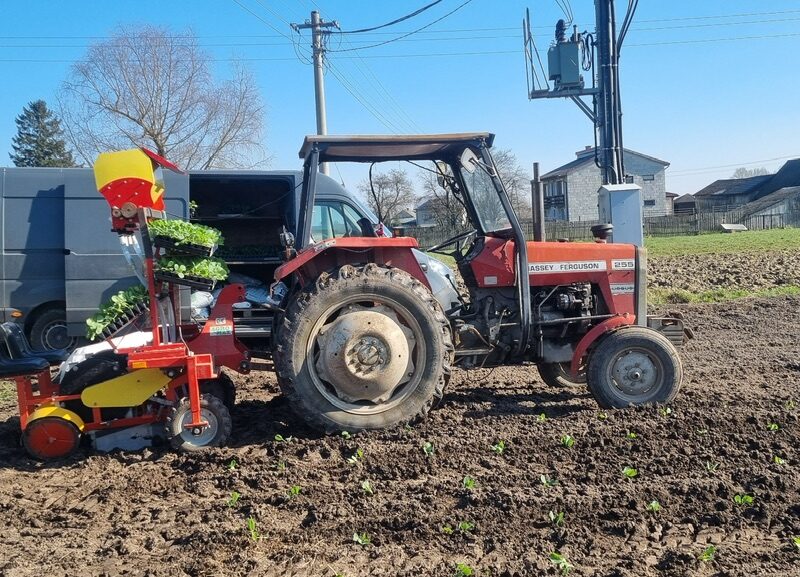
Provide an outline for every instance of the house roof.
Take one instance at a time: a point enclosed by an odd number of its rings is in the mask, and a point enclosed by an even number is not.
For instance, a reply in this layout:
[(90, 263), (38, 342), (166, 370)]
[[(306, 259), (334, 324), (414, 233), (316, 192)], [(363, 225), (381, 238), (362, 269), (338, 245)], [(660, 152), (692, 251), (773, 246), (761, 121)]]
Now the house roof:
[(749, 216), (757, 213), (796, 195), (800, 196), (800, 186), (791, 186), (782, 188), (745, 205), (744, 207), (744, 216)]
[(673, 205), (674, 204), (695, 203), (695, 196), (689, 193), (687, 193), (680, 196), (673, 201)]
[(756, 192), (756, 198), (762, 198), (784, 188), (800, 186), (800, 159), (794, 159), (786, 162), (775, 174), (767, 175), (762, 175), (739, 179), (724, 179), (715, 181), (696, 193), (698, 197), (719, 196), (728, 196)]
[[(541, 176), (541, 180), (545, 180), (567, 175), (570, 172), (586, 164), (594, 162), (594, 149), (591, 148), (577, 153), (578, 157), (574, 160), (559, 167)], [(623, 151), (623, 157), (627, 155), (632, 155), (660, 164), (666, 168), (670, 163), (642, 153), (625, 148)]]
[(676, 193), (668, 192), (665, 193), (667, 198), (678, 198), (680, 195)]
[(794, 159), (786, 162), (760, 189), (760, 193), (766, 194), (770, 194), (784, 188), (800, 186), (800, 159)]
[(758, 176), (736, 179), (722, 179), (713, 182), (694, 194), (698, 197), (703, 197), (715, 195), (724, 195), (726, 196), (740, 194), (744, 194), (752, 191), (761, 184), (770, 179), (774, 175), (762, 175)]
[(432, 208), (436, 200), (435, 198), (431, 198), (418, 205), (417, 206), (415, 210), (417, 211), (422, 210), (424, 210), (428, 208)]

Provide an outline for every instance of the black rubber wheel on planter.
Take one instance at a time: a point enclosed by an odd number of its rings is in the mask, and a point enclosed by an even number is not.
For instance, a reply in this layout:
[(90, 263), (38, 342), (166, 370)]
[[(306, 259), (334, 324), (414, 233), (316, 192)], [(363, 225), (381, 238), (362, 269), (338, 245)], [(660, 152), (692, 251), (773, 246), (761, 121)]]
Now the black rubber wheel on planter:
[(211, 394), (202, 394), (200, 402), (202, 419), (210, 425), (198, 432), (184, 427), (192, 420), (189, 398), (182, 398), (172, 410), (165, 425), (167, 437), (174, 448), (184, 451), (191, 452), (201, 451), (210, 447), (219, 447), (225, 444), (232, 431), (232, 420), (229, 412), (223, 401)]
[(614, 332), (604, 338), (589, 356), (587, 376), (588, 387), (600, 406), (604, 408), (621, 408), (633, 405), (664, 404), (671, 402), (677, 394), (682, 383), (682, 364), (674, 347), (668, 339), (656, 331), (642, 327), (627, 327)]
[(78, 345), (78, 337), (70, 337), (67, 333), (66, 313), (64, 309), (58, 308), (49, 308), (41, 313), (35, 320), (31, 326), (29, 339), (31, 346), (34, 350), (56, 350), (63, 349), (71, 351)]
[(220, 372), (216, 379), (204, 380), (200, 382), (200, 390), (201, 394), (209, 394), (214, 396), (223, 401), (228, 410), (232, 410), (235, 404), (236, 391), (234, 382), (227, 374)]
[(441, 398), (450, 373), (454, 352), (449, 324), (441, 308), (428, 289), (405, 271), (368, 264), (362, 267), (346, 265), (330, 273), (323, 273), (314, 284), (295, 294), (287, 308), (277, 336), (274, 354), (279, 383), (295, 412), (315, 428), (329, 433), (341, 430), (353, 431), (384, 428), (413, 421), (426, 415), (436, 398)]
[(586, 385), (586, 375), (585, 371), (581, 371), (576, 378), (571, 376), (570, 369), (570, 363), (541, 363), (536, 366), (540, 376), (545, 383), (550, 386), (559, 388), (570, 387), (582, 387)]

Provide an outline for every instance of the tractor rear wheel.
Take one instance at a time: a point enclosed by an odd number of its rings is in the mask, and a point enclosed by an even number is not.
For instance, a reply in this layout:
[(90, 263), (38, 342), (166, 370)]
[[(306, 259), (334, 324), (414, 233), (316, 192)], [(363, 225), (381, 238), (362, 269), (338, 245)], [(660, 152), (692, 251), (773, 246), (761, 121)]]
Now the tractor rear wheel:
[(618, 330), (605, 337), (591, 354), (588, 362), (587, 381), (590, 390), (600, 406), (604, 408), (622, 408), (633, 405), (666, 404), (673, 400), (679, 391), (682, 381), (682, 364), (674, 347), (668, 339), (656, 331), (641, 327), (630, 327)]
[(577, 377), (572, 376), (570, 370), (570, 363), (559, 363), (541, 363), (537, 365), (538, 372), (543, 381), (549, 386), (558, 388), (571, 387), (582, 387), (586, 385), (586, 376), (585, 371), (580, 371)]
[(276, 339), (275, 358), (280, 386), (296, 413), (313, 427), (325, 431), (378, 429), (412, 421), (427, 414), (435, 398), (441, 398), (449, 376), (454, 353), (449, 324), (439, 304), (424, 285), (402, 270), (369, 264), (362, 267), (346, 265), (331, 273), (323, 273), (315, 283), (296, 295), (287, 308)]

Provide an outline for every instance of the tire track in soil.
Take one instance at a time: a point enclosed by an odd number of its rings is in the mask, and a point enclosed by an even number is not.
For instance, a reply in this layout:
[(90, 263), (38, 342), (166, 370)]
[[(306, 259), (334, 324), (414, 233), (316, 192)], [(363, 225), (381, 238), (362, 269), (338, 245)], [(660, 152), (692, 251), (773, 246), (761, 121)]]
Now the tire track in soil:
[[(232, 445), (203, 455), (184, 455), (158, 448), (137, 453), (83, 454), (67, 462), (47, 466), (28, 460), (18, 448), (13, 404), (0, 407), (0, 574), (8, 576), (51, 575), (348, 575), (453, 575), (455, 562), (466, 562), (482, 576), (556, 575), (548, 553), (559, 549), (575, 567), (571, 575), (635, 576), (734, 575), (800, 575), (800, 553), (790, 544), (790, 536), (800, 535), (799, 408), (785, 405), (791, 399), (800, 406), (800, 298), (744, 299), (723, 305), (677, 305), (698, 336), (682, 349), (686, 384), (667, 416), (655, 407), (609, 411), (605, 420), (586, 391), (549, 390), (528, 366), (470, 372), (456, 371), (441, 408), (412, 428), (354, 435), (351, 439), (321, 436), (305, 428), (278, 395), (273, 375), (253, 375), (237, 379), (240, 389)], [(256, 518), (262, 539), (253, 543), (245, 526), (247, 517)], [(473, 522), (473, 531), (444, 534), (442, 526)], [(373, 544), (362, 548), (351, 540), (354, 532), (368, 532)], [(715, 560), (705, 564), (697, 558), (707, 545), (717, 546)], [(732, 496), (745, 493), (755, 496), (752, 506), (736, 506)], [(550, 524), (548, 511), (565, 511), (563, 528)], [(629, 481), (620, 473), (625, 466), (636, 467), (639, 476)], [(502, 456), (489, 450), (501, 438), (509, 444)], [(577, 440), (569, 450), (558, 439), (567, 432)], [(428, 458), (421, 448), (427, 440), (435, 444), (434, 456)], [(462, 488), (465, 474), (477, 480), (472, 492)], [(644, 510), (654, 498), (662, 505), (659, 514)], [(347, 463), (358, 447), (365, 451), (358, 464)], [(227, 505), (233, 490), (242, 495), (236, 508)], [(364, 494), (359, 483), (370, 480), (375, 495)], [(558, 482), (549, 488), (540, 483), (542, 474)], [(288, 497), (291, 485), (302, 486), (300, 495)], [(272, 439), (278, 433), (293, 440), (279, 444)], [(719, 463), (716, 472), (706, 470), (706, 462)], [(782, 466), (771, 461), (776, 454), (786, 460)]]

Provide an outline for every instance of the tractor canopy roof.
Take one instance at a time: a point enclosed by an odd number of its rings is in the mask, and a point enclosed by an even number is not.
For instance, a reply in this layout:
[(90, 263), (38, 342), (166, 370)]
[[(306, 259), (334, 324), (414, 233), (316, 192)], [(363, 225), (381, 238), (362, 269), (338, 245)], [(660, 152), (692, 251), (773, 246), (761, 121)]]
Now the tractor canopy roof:
[(299, 154), (300, 158), (306, 159), (313, 148), (317, 147), (320, 153), (318, 162), (376, 162), (398, 160), (434, 160), (457, 156), (467, 147), (477, 147), (482, 143), (491, 148), (495, 135), (487, 132), (475, 132), (473, 133), (461, 133), (422, 135), (359, 135), (353, 136), (331, 135), (314, 135), (306, 136)]

